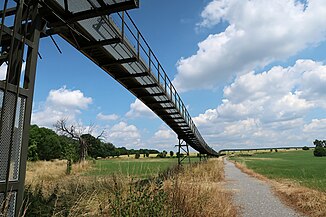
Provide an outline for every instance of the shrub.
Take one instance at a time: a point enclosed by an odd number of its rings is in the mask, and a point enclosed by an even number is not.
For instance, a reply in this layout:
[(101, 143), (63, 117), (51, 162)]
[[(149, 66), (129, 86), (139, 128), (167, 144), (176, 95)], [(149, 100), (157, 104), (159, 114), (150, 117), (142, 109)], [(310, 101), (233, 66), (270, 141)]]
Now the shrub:
[(309, 147), (305, 146), (301, 149), (304, 150), (309, 150)]
[(317, 146), (314, 151), (314, 156), (319, 157), (321, 157), (326, 156), (326, 152), (325, 148), (318, 146)]
[(162, 152), (157, 155), (157, 157), (161, 158), (165, 158), (167, 154), (167, 152), (165, 151)]
[(140, 154), (138, 153), (136, 153), (135, 156), (136, 159), (139, 159), (140, 158)]
[(109, 208), (110, 216), (169, 216), (166, 208), (170, 208), (167, 210), (171, 210), (170, 206), (167, 193), (163, 190), (163, 182), (150, 182), (145, 184), (141, 183), (137, 183), (133, 185), (129, 184), (129, 189), (125, 188), (126, 183), (121, 182), (121, 180), (117, 180), (117, 185), (114, 186), (114, 191), (109, 198)]
[(44, 192), (44, 187), (41, 185), (37, 185), (34, 190), (31, 186), (26, 186), (26, 187), (24, 191), (24, 197), (26, 198), (23, 206), (23, 210), (26, 210), (26, 216), (37, 216), (41, 217), (50, 216), (55, 212), (57, 199), (58, 199), (57, 191), (58, 191), (57, 187), (54, 189), (50, 195), (45, 195)]
[(39, 160), (37, 147), (37, 143), (34, 141), (30, 141), (30, 145), (28, 147), (28, 160), (31, 161), (35, 161)]

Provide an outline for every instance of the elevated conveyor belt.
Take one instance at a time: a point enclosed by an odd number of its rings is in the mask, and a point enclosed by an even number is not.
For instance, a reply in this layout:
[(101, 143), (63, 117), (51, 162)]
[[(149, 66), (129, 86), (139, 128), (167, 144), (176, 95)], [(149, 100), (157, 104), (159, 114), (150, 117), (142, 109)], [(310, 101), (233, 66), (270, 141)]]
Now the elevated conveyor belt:
[(47, 28), (44, 32), (43, 37), (54, 34), (58, 34), (115, 79), (139, 99), (161, 118), (178, 136), (178, 138), (183, 140), (193, 148), (202, 154), (217, 155), (219, 154), (208, 146), (196, 127), (184, 104), (160, 63), (129, 15), (125, 10), (138, 7), (138, 1), (89, 0), (75, 0), (71, 1), (57, 0), (45, 0), (41, 2), (40, 13), (47, 23)]

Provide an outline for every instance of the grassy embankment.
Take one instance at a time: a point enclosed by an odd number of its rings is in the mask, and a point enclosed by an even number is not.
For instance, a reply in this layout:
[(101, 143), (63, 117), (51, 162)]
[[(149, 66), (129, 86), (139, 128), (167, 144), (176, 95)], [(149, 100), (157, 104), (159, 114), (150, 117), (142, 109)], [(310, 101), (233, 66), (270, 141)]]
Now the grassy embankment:
[(293, 206), (300, 211), (310, 216), (326, 216), (326, 158), (314, 157), (311, 149), (308, 151), (293, 151), (264, 153), (230, 157), (230, 159), (239, 163), (237, 166), (245, 172), (262, 179), (275, 180), (271, 182), (277, 194), (287, 203)]
[[(26, 184), (30, 187), (26, 188), (27, 216), (235, 216), (237, 210), (233, 207), (230, 193), (224, 190), (223, 185), (224, 174), (222, 161), (218, 159), (213, 159), (206, 163), (188, 166), (183, 166), (181, 170), (175, 168), (167, 170), (165, 168), (177, 164), (176, 159), (114, 159), (97, 161), (95, 165), (90, 162), (83, 165), (73, 165), (72, 175), (65, 175), (66, 166), (64, 161), (50, 162), (37, 162), (28, 164)], [(163, 170), (165, 171), (164, 175), (160, 175)], [(145, 175), (151, 179), (144, 179)]]

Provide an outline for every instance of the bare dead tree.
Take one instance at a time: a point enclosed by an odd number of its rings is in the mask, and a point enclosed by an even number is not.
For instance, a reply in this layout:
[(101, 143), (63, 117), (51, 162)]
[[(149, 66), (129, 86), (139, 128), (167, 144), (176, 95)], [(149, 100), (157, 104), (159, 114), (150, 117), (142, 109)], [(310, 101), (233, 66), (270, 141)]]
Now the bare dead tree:
[[(92, 124), (87, 127), (84, 127), (80, 125), (71, 125), (67, 126), (67, 118), (63, 119), (61, 119), (57, 121), (57, 123), (53, 126), (55, 127), (57, 132), (61, 134), (71, 138), (77, 141), (78, 141), (79, 147), (79, 161), (83, 163), (86, 159), (87, 154), (87, 150), (89, 146), (88, 141), (82, 136), (87, 134), (91, 134), (94, 128), (94, 125)], [(102, 139), (105, 132), (104, 130), (95, 138), (98, 139)]]
[(101, 130), (103, 131), (95, 138), (101, 140), (102, 140), (104, 136), (105, 130)]

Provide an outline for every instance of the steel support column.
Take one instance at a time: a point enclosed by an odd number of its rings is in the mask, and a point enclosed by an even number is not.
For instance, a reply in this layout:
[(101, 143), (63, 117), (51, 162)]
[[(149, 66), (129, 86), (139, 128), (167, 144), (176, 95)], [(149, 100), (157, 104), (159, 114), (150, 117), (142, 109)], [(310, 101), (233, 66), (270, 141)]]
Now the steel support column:
[(207, 161), (208, 159), (208, 155), (206, 154), (199, 153), (200, 162), (201, 161)]
[[(4, 60), (0, 65), (7, 68), (6, 74), (4, 80), (0, 80), (0, 216), (22, 216), (21, 210), (23, 202), (24, 183), (26, 170), (26, 166), (30, 120), (31, 116), (36, 67), (40, 35), (43, 26), (38, 11), (38, 0), (18, 0), (16, 4), (16, 10), (13, 27), (8, 28), (5, 24), (5, 16), (2, 17), (0, 29), (0, 53)], [(2, 11), (4, 15), (7, 9), (5, 3)], [(11, 29), (11, 31), (6, 31), (6, 29)]]
[(181, 139), (179, 139), (179, 142), (177, 146), (178, 146), (178, 151), (177, 155), (178, 159), (178, 165), (181, 165), (183, 161), (184, 161), (187, 157), (190, 165), (190, 162), (189, 147), (188, 143)]

